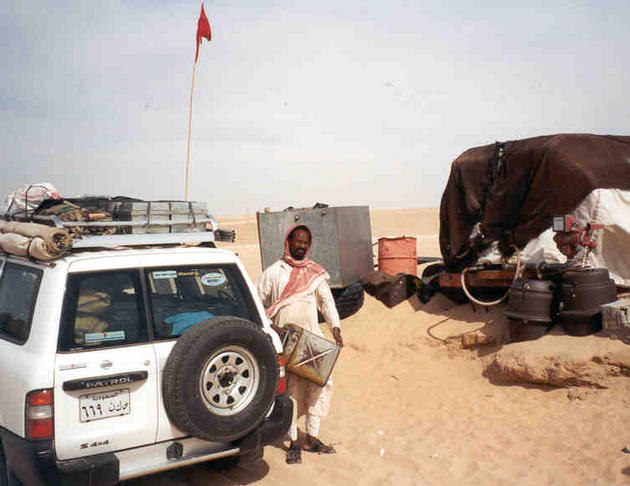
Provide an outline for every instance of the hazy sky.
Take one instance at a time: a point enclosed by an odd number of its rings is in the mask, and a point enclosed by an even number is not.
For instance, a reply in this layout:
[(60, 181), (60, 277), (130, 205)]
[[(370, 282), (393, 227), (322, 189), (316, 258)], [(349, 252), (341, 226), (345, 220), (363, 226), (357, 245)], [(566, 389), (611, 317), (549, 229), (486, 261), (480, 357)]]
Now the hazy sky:
[[(308, 206), (320, 201), (332, 204), (369, 204), (372, 208), (437, 207), (454, 158), (469, 147), (505, 140), (563, 132), (629, 134), (630, 40), (630, 1), (354, 1), (215, 0), (204, 3), (213, 31), (213, 42), (201, 45), (193, 105), (193, 139), (189, 199), (207, 201), (214, 215), (233, 215), (269, 207)], [(125, 195), (154, 199), (183, 198), (189, 101), (200, 1), (29, 1), (1, 0), (0, 5), (0, 150), (2, 195), (27, 182), (52, 182), (64, 195), (91, 194)]]

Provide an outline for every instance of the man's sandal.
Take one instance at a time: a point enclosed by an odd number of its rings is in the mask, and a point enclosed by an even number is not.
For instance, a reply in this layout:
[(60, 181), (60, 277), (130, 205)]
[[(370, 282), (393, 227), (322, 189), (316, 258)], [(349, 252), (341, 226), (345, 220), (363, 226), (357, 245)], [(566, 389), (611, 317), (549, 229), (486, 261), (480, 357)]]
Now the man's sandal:
[(298, 445), (291, 445), (287, 451), (286, 458), (286, 464), (299, 464), (302, 462), (301, 457), (301, 447)]
[(317, 438), (313, 438), (311, 445), (307, 442), (303, 447), (303, 451), (308, 452), (322, 454), (327, 454), (336, 453), (334, 447), (327, 445), (322, 442)]

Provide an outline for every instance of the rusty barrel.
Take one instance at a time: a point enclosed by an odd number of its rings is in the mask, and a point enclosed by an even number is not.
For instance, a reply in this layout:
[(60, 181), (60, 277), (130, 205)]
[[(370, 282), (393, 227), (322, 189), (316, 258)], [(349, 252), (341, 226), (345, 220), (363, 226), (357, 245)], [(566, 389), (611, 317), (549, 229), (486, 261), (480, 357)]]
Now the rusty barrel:
[(378, 266), (380, 270), (389, 274), (394, 275), (398, 273), (417, 275), (417, 261), (416, 238), (412, 237), (403, 236), (392, 238), (383, 237), (378, 239)]

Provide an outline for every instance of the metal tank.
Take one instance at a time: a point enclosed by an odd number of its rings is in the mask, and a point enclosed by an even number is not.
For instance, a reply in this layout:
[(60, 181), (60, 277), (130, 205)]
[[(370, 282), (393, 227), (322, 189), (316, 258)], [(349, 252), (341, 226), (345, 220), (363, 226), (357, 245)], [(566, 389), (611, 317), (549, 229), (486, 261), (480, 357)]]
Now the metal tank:
[(294, 225), (303, 224), (309, 227), (313, 234), (313, 243), (308, 256), (327, 270), (331, 277), (330, 288), (337, 289), (346, 287), (374, 270), (369, 206), (341, 206), (339, 207), (294, 208), (273, 212), (268, 211), (256, 213), (263, 270), (283, 256), (285, 235), (287, 230)]

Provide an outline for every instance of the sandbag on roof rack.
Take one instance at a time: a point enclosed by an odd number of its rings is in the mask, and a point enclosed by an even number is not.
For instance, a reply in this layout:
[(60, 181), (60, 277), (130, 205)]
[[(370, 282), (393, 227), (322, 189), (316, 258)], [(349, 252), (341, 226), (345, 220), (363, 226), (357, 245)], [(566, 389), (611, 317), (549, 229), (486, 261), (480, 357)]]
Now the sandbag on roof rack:
[(61, 195), (51, 183), (38, 183), (34, 184), (26, 184), (8, 195), (0, 207), (0, 213), (6, 216), (10, 216), (16, 214), (27, 214), (39, 207), (43, 202), (48, 200), (57, 201), (61, 199)]
[(72, 246), (73, 241), (69, 232), (64, 229), (60, 229), (34, 223), (28, 223), (12, 222), (0, 220), (0, 248), (4, 251), (13, 255), (29, 257), (45, 261), (52, 260), (61, 256), (67, 252)]

